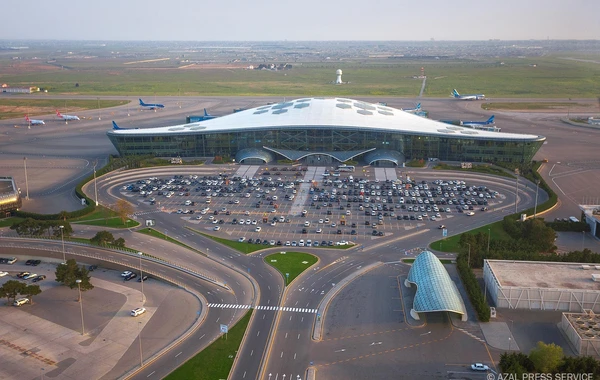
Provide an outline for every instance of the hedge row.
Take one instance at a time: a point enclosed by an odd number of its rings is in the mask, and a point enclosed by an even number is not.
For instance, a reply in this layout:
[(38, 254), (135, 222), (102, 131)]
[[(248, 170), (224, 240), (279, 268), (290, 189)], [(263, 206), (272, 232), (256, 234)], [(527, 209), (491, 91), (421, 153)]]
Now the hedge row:
[(590, 232), (591, 230), (590, 225), (585, 222), (569, 222), (558, 221), (554, 222), (546, 222), (546, 225), (552, 228), (553, 230), (558, 231), (581, 232)]
[(479, 285), (475, 275), (472, 270), (468, 265), (466, 254), (462, 253), (457, 256), (457, 269), (463, 284), (468, 294), (470, 300), (477, 314), (479, 321), (484, 322), (488, 322), (490, 319), (491, 312)]
[[(76, 194), (79, 199), (86, 199), (87, 206), (79, 210), (69, 212), (63, 211), (56, 214), (43, 214), (21, 211), (12, 212), (14, 216), (25, 218), (32, 218), (38, 220), (60, 220), (78, 218), (89, 214), (95, 211), (95, 201), (86, 196), (81, 188), (95, 177), (93, 173), (79, 182), (75, 189)], [(96, 171), (96, 177), (99, 177), (114, 170), (121, 168), (136, 168), (140, 166), (141, 162), (154, 156), (149, 155), (147, 156), (133, 156), (124, 158), (109, 156), (109, 161), (107, 165), (101, 168)]]

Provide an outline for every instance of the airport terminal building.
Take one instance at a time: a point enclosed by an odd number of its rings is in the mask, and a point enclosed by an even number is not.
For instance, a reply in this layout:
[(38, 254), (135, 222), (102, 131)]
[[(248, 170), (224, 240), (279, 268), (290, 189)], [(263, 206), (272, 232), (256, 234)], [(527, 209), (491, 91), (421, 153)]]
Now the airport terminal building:
[(390, 107), (344, 98), (304, 98), (250, 109), (217, 118), (194, 123), (158, 128), (114, 129), (106, 133), (120, 155), (151, 155), (163, 157), (212, 157), (219, 156), (235, 158), (238, 163), (265, 163), (282, 159), (298, 161), (308, 164), (328, 164), (353, 160), (376, 166), (397, 166), (408, 160), (435, 158), (446, 161), (491, 162), (526, 162), (531, 160), (545, 140), (543, 136), (482, 131), (460, 126), (454, 126), (421, 117)]

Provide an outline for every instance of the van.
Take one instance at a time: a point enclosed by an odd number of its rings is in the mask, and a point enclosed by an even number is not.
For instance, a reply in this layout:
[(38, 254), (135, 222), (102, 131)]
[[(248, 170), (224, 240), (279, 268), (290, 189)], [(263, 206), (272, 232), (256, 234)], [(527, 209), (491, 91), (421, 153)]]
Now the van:
[(30, 302), (28, 298), (19, 298), (14, 301), (13, 306), (20, 306), (22, 305)]
[(576, 223), (580, 222), (580, 220), (573, 216), (569, 217), (569, 220), (574, 223)]

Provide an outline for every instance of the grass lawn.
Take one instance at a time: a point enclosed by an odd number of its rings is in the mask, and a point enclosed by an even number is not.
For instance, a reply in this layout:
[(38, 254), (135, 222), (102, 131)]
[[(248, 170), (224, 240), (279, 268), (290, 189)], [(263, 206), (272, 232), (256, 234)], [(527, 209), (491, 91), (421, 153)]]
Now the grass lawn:
[(297, 252), (286, 252), (284, 253), (277, 253), (269, 255), (264, 258), (265, 262), (280, 271), (286, 280), (286, 285), (288, 285), (304, 271), (317, 262), (318, 258), (315, 256), (307, 253)]
[[(453, 260), (447, 259), (440, 259), (440, 262), (443, 264), (453, 264)], [(401, 261), (405, 263), (412, 263), (416, 260), (413, 258), (409, 258), (411, 259), (402, 259)]]
[(519, 102), (515, 103), (507, 102), (500, 102), (496, 103), (484, 103), (481, 105), (482, 109), (487, 110), (539, 110), (560, 109), (564, 109), (584, 107), (588, 107), (592, 106), (591, 104), (572, 102)]
[(93, 109), (114, 107), (126, 104), (129, 101), (121, 100), (99, 100), (71, 99), (36, 99), (26, 98), (10, 99), (4, 98), (0, 100), (0, 120), (21, 117), (25, 114), (29, 114), (29, 116), (52, 114), (58, 110), (62, 113), (67, 113), (72, 114), (77, 111)]
[[(488, 234), (488, 227), (490, 230), (490, 240), (511, 240), (511, 238), (504, 230), (502, 226), (502, 220), (494, 223), (465, 232), (475, 234), (481, 232)], [(438, 251), (445, 252), (453, 252), (455, 253), (459, 251), (459, 247), (458, 244), (460, 239), (461, 233), (447, 238), (436, 241), (430, 244), (430, 248)]]
[(252, 311), (248, 311), (244, 317), (234, 326), (230, 328), (226, 340), (225, 337), (218, 338), (208, 347), (178, 368), (166, 377), (167, 380), (192, 379), (197, 380), (210, 380), (227, 379), (232, 367), (234, 358), (239, 349), (242, 340), (251, 316)]
[(150, 228), (146, 228), (135, 231), (137, 232), (158, 238), (162, 239), (186, 248), (196, 252), (201, 252), (199, 250), (189, 246), (158, 231), (154, 229)]
[(432, 168), (438, 170), (452, 170), (461, 171), (474, 172), (493, 175), (496, 175), (514, 179), (515, 177), (504, 170), (500, 168), (494, 166), (486, 165), (475, 165), (471, 168), (466, 168), (464, 169), (459, 166), (455, 166), (442, 163), (439, 163)]
[(24, 220), (24, 218), (16, 217), (8, 217), (10, 218), (0, 219), (0, 228), (5, 227), (9, 227), (13, 225), (15, 223), (20, 222)]
[(125, 228), (136, 227), (140, 224), (136, 221), (128, 218), (125, 223), (123, 223), (117, 213), (110, 209), (100, 205), (97, 206), (95, 211), (87, 215), (77, 218), (69, 219), (69, 222), (73, 224), (79, 224), (99, 226), (104, 226), (114, 228)]

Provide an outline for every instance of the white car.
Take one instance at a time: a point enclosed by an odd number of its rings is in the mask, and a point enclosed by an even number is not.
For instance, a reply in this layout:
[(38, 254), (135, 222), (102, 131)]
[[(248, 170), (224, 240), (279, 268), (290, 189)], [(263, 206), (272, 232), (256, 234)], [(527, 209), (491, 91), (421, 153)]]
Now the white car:
[(218, 231), (222, 228), (221, 227), (217, 225), (217, 227), (216, 225), (213, 229), (214, 231)]
[(246, 222), (242, 219), (240, 219), (238, 223), (240, 224), (238, 225), (244, 225), (245, 223)]
[(254, 225), (258, 224), (257, 223), (257, 221), (256, 220), (252, 220), (251, 224)]
[(130, 271), (124, 271), (121, 275), (122, 277), (126, 277), (132, 274), (132, 272)]
[(146, 309), (142, 307), (134, 309), (131, 312), (131, 316), (136, 317), (146, 312)]
[(322, 229), (321, 228), (317, 228), (319, 229), (316, 229), (316, 233), (320, 233), (318, 234), (322, 233)]
[(284, 245), (287, 246), (291, 246), (291, 245), (290, 241), (286, 241)]
[(475, 213), (471, 211), (465, 214), (468, 216), (474, 216), (475, 214)]
[(489, 367), (488, 366), (481, 363), (476, 363), (471, 365), (471, 369), (477, 371), (488, 371), (489, 369)]
[(321, 224), (325, 223), (324, 222), (324, 220), (323, 219), (319, 219), (318, 223)]
[(255, 229), (255, 232), (260, 232), (262, 228), (259, 226), (258, 225)]
[(247, 239), (244, 237), (240, 237), (238, 240), (238, 242), (243, 242)]
[(8, 275), (8, 272), (0, 271), (0, 277), (4, 277), (4, 276)]

